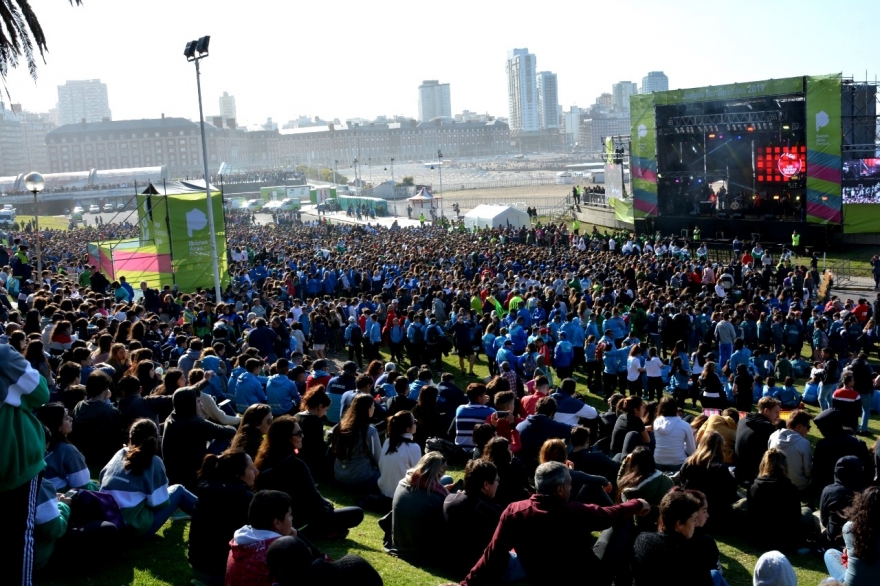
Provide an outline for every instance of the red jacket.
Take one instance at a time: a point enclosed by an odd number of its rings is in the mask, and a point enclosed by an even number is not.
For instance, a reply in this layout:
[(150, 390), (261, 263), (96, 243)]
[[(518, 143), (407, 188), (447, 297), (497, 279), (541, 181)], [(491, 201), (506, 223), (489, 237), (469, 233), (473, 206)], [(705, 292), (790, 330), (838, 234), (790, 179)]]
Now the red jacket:
[(642, 504), (637, 500), (608, 507), (601, 507), (574, 502), (567, 503), (554, 496), (533, 495), (530, 499), (512, 503), (503, 512), (491, 541), (480, 559), (462, 582), (462, 586), (499, 582), (508, 566), (509, 552), (514, 548), (531, 585), (548, 586), (569, 583), (573, 576), (592, 576), (600, 573), (600, 562), (591, 549), (583, 547), (583, 536), (593, 531), (601, 531), (630, 518), (641, 510)]
[(234, 536), (230, 543), (230, 551), (227, 563), (225, 582), (225, 586), (271, 586), (275, 582), (270, 577), (266, 559), (266, 555), (269, 545), (282, 536), (272, 531), (254, 529), (248, 525), (236, 531)]

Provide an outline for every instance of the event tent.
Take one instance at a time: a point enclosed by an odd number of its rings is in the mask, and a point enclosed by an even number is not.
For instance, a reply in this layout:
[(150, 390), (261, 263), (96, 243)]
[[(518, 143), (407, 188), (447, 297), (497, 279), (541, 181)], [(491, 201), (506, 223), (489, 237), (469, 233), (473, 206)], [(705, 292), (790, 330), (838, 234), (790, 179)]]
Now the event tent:
[(509, 227), (517, 228), (530, 226), (530, 218), (526, 212), (513, 206), (501, 204), (481, 204), (468, 212), (464, 217), (465, 227), (470, 230), (477, 228), (490, 227), (490, 228)]
[(414, 210), (419, 211), (426, 208), (431, 209), (439, 209), (440, 205), (440, 198), (435, 197), (428, 192), (427, 188), (422, 187), (416, 196), (408, 198), (407, 200)]

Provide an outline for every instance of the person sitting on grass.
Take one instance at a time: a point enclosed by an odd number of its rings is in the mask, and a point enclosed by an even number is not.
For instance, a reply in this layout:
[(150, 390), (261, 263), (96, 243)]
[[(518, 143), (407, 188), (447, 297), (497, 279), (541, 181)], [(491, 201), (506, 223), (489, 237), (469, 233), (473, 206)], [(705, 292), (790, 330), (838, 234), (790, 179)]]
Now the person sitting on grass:
[(812, 448), (807, 436), (811, 427), (812, 417), (808, 412), (800, 410), (794, 410), (789, 415), (786, 429), (776, 431), (770, 437), (767, 447), (779, 449), (786, 455), (788, 464), (788, 475), (795, 486), (802, 493), (810, 487), (812, 471)]
[(316, 555), (316, 550), (299, 536), (285, 536), (274, 540), (266, 551), (266, 560), (271, 576), (276, 580), (278, 586), (336, 586), (342, 584), (356, 584), (360, 586), (383, 586), (383, 580), (377, 571), (365, 560), (359, 556), (351, 554), (346, 555), (336, 560), (331, 560), (325, 556)]
[(100, 473), (100, 491), (110, 494), (118, 504), (128, 532), (138, 537), (148, 537), (154, 535), (175, 512), (179, 507), (185, 514), (174, 519), (188, 519), (194, 510), (198, 498), (180, 484), (169, 487), (164, 465), (160, 457), (159, 434), (155, 423), (148, 419), (141, 419), (134, 422), (129, 432), (129, 444), (118, 451)]
[(266, 550), (276, 540), (285, 536), (296, 536), (297, 532), (293, 525), (293, 520), (290, 496), (284, 492), (272, 490), (262, 490), (254, 495), (248, 509), (248, 523), (235, 531), (230, 546), (226, 569), (225, 586), (237, 586), (245, 584), (256, 586), (271, 586), (274, 582), (271, 578), (266, 559)]
[(71, 432), (73, 425), (73, 419), (62, 403), (55, 402), (44, 405), (38, 408), (35, 413), (38, 419), (50, 430), (51, 434), (45, 459), (46, 465), (43, 478), (51, 482), (54, 487), (54, 493), (64, 493), (73, 488), (85, 488), (89, 490), (97, 490), (97, 484), (90, 481), (90, 472), (83, 456), (76, 447), (69, 443), (66, 436)]
[[(612, 525), (624, 522), (634, 515), (646, 514), (651, 508), (645, 500), (637, 499), (623, 504), (603, 507), (570, 501), (571, 477), (566, 465), (554, 461), (540, 465), (535, 472), (536, 493), (530, 499), (511, 504), (503, 512), (491, 541), (476, 564), (462, 581), (460, 586), (473, 586), (497, 581), (506, 576), (511, 582), (526, 578), (530, 583), (545, 585), (567, 583), (576, 575), (589, 576), (598, 583), (603, 583), (606, 570), (592, 551), (583, 547), (582, 537), (585, 533), (604, 530)], [(515, 550), (524, 575), (513, 575), (510, 550)], [(538, 536), (553, 536), (552, 540)]]
[(520, 436), (516, 426), (524, 420), (516, 416), (514, 412), (515, 408), (515, 395), (513, 391), (501, 391), (496, 394), (494, 399), (495, 407), (497, 411), (486, 418), (486, 423), (494, 426), (496, 434), (501, 437), (507, 438), (510, 442), (510, 447), (513, 454), (517, 454), (521, 448)]
[[(416, 466), (422, 455), (420, 446), (414, 441), (413, 436), (417, 428), (417, 423), (413, 414), (407, 411), (401, 411), (389, 417), (387, 427), (387, 437), (384, 441), (382, 448), (382, 455), (379, 461), (380, 478), (378, 484), (381, 493), (389, 499), (393, 498), (398, 485), (406, 476), (408, 470)], [(426, 396), (422, 393), (422, 399)]]
[(210, 454), (206, 456), (199, 472), (196, 493), (199, 500), (193, 514), (190, 528), (188, 557), (195, 579), (205, 586), (223, 586), (229, 552), (229, 543), (237, 529), (247, 524), (249, 507), (254, 495), (252, 491), (257, 471), (250, 456), (242, 450), (230, 449), (219, 455)]
[(331, 407), (332, 401), (325, 391), (323, 385), (319, 385), (309, 390), (303, 397), (300, 405), (303, 410), (294, 415), (303, 432), (302, 448), (298, 451), (298, 455), (309, 468), (312, 477), (320, 481), (328, 476), (329, 461), (327, 456), (328, 452), (328, 444), (325, 439), (324, 432), (323, 418)]
[(316, 538), (341, 538), (347, 535), (349, 530), (363, 522), (363, 510), (357, 507), (345, 507), (336, 509), (333, 504), (324, 498), (317, 489), (308, 467), (296, 453), (303, 447), (303, 431), (293, 416), (281, 416), (273, 421), (254, 462), (259, 473), (255, 486), (260, 490), (281, 490), (294, 499), (292, 512), (295, 526), (302, 528), (310, 536)]
[(590, 430), (582, 426), (574, 426), (571, 431), (570, 441), (572, 448), (568, 458), (575, 470), (596, 476), (600, 476), (608, 480), (613, 486), (612, 494), (616, 494), (617, 488), (616, 483), (620, 465), (602, 452), (590, 449)]
[(473, 567), (491, 540), (496, 528), (503, 509), (493, 501), (500, 481), (496, 466), (489, 461), (471, 460), (465, 465), (464, 490), (449, 494), (444, 501), (443, 510), (447, 525), (450, 564), (456, 571), (457, 575), (464, 575)]
[(675, 568), (676, 582), (690, 586), (717, 586), (726, 583), (720, 575), (713, 579), (713, 572), (706, 568), (706, 560), (694, 559), (695, 550), (691, 541), (697, 528), (701, 505), (700, 499), (694, 495), (685, 491), (671, 491), (663, 497), (659, 505), (659, 524), (657, 532), (644, 532), (637, 537), (634, 544), (633, 575), (633, 586), (645, 586), (657, 584), (657, 568)]
[(397, 555), (409, 559), (426, 561), (434, 559), (447, 541), (445, 520), (443, 516), (443, 505), (448, 493), (444, 483), (451, 484), (451, 477), (444, 477), (447, 465), (445, 458), (438, 452), (427, 452), (397, 485), (392, 502), (392, 513), (391, 550)]
[(473, 447), (473, 429), (478, 424), (484, 423), (486, 419), (495, 413), (495, 409), (486, 405), (488, 398), (486, 385), (481, 383), (470, 383), (466, 390), (468, 404), (459, 406), (456, 410), (454, 421), (455, 433), (455, 444), (468, 447)]
[(568, 453), (566, 443), (561, 439), (549, 439), (543, 445), (539, 454), (539, 464), (555, 461), (565, 464), (569, 469), (572, 482), (571, 499), (580, 502), (602, 506), (608, 506), (613, 503), (609, 495), (613, 488), (612, 482), (601, 476), (591, 475), (574, 469), (573, 465), (568, 459)]
[(334, 476), (336, 480), (352, 489), (367, 492), (375, 492), (380, 474), (378, 464), (381, 457), (381, 445), (377, 430), (370, 422), (374, 414), (375, 404), (371, 394), (358, 394), (353, 400), (342, 419), (331, 431), (331, 445), (336, 458), (334, 465)]
[(868, 586), (880, 583), (880, 536), (877, 531), (880, 526), (880, 487), (872, 486), (854, 496), (852, 506), (845, 512), (849, 520), (843, 526), (843, 539), (846, 547), (843, 552), (833, 549), (826, 550), (825, 560), (828, 571), (832, 578), (841, 581), (848, 586)]

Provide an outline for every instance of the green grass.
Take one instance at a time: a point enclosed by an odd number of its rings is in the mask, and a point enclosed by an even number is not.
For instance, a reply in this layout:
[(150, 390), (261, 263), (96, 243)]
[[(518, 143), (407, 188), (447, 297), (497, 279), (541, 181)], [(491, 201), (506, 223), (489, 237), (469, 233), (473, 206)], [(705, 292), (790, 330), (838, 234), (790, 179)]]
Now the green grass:
[[(156, 538), (127, 548), (117, 559), (109, 560), (102, 558), (99, 569), (90, 576), (83, 576), (82, 567), (74, 574), (67, 572), (59, 576), (38, 578), (38, 583), (50, 586), (117, 586), (121, 584), (132, 584), (140, 586), (187, 586), (192, 578), (187, 558), (188, 521), (165, 524)], [(385, 553), (382, 548), (382, 533), (377, 524), (378, 514), (367, 512), (364, 522), (350, 533), (346, 540), (317, 542), (318, 546), (335, 559), (349, 553), (360, 555), (370, 562), (381, 574), (387, 586), (422, 586), (460, 580), (462, 576), (452, 576), (431, 568), (417, 567)], [(739, 537), (717, 537), (726, 579), (731, 586), (751, 586), (755, 563), (763, 552), (752, 548)], [(791, 555), (789, 559), (795, 568), (800, 584), (809, 585), (817, 584), (826, 577), (824, 562), (820, 556), (812, 554), (804, 556)], [(320, 486), (322, 494), (339, 506), (355, 505), (354, 498), (332, 486)], [(463, 375), (459, 369), (457, 356), (450, 356), (444, 359), (445, 369), (455, 375), (459, 384), (463, 386), (474, 380)], [(583, 378), (578, 376), (579, 392), (593, 406), (605, 410), (602, 399), (587, 392)], [(479, 361), (474, 370), (481, 376), (489, 376), (485, 361)], [(875, 435), (880, 433), (880, 421), (875, 417), (871, 422), (870, 429)], [(814, 425), (808, 438), (815, 444), (821, 437)], [(593, 541), (585, 535), (584, 548), (589, 547)], [(815, 415), (819, 409), (807, 405), (808, 410)], [(452, 474), (458, 478), (462, 472), (455, 469)], [(798, 381), (798, 388), (802, 390), (804, 381)], [(688, 407), (689, 412), (696, 413)]]
[[(43, 216), (38, 216), (41, 230), (49, 229), (54, 230), (60, 230), (67, 231), (69, 228), (69, 220), (66, 218), (58, 216)], [(30, 216), (18, 215), (16, 219), (20, 226), (24, 226), (28, 222), (34, 220), (34, 216)]]

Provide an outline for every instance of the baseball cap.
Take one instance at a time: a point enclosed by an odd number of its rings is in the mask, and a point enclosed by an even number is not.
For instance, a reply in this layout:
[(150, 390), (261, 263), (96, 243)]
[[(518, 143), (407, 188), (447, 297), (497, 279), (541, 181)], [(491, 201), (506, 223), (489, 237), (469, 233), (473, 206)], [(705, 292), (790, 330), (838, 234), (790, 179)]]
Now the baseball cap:
[(348, 361), (343, 364), (342, 370), (346, 372), (356, 372), (358, 368), (357, 364), (352, 361)]

